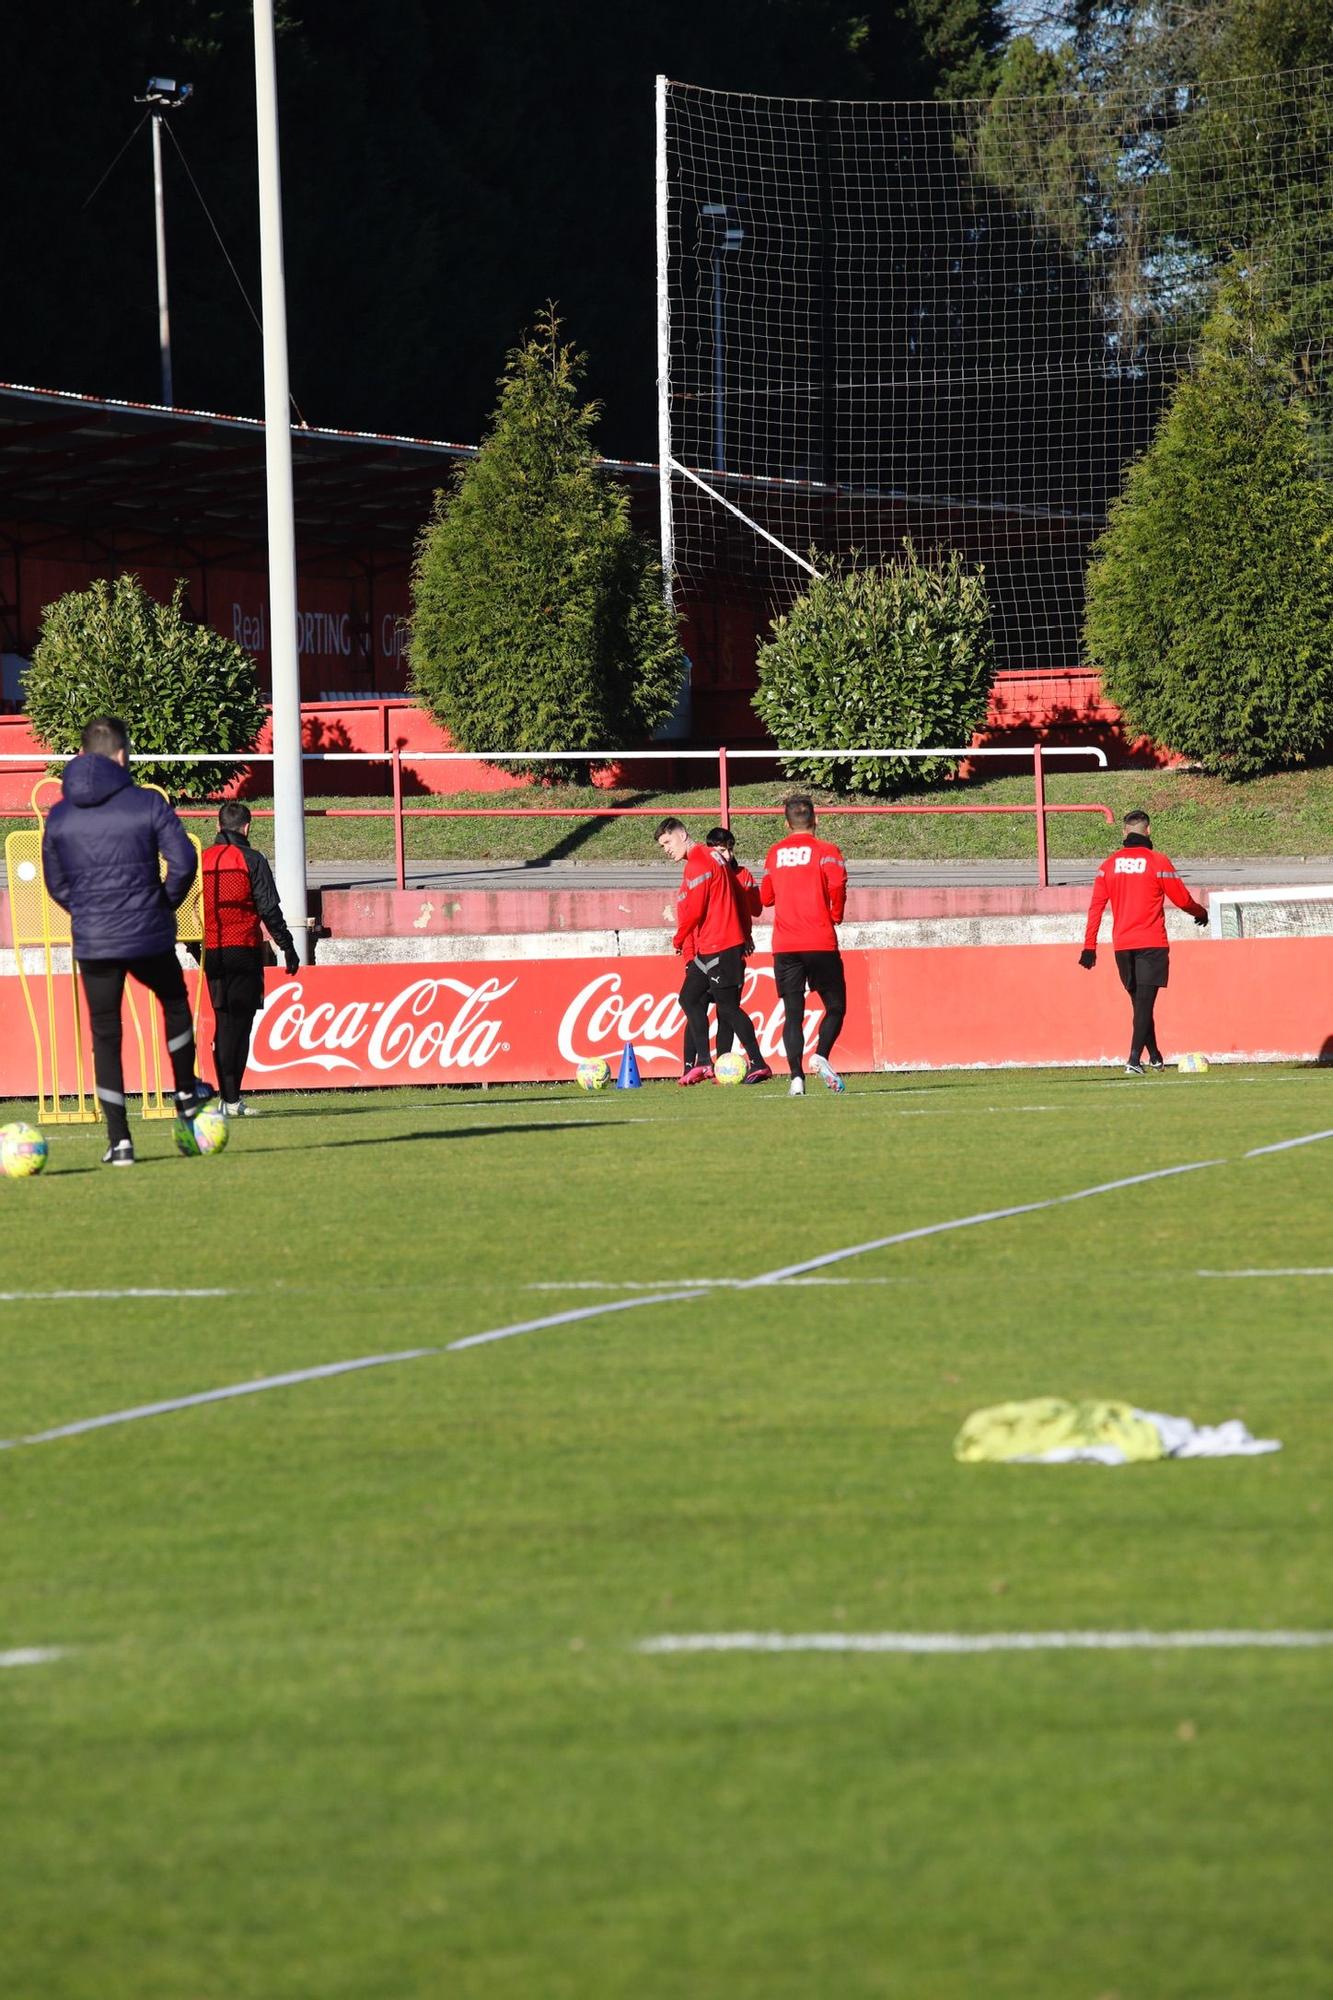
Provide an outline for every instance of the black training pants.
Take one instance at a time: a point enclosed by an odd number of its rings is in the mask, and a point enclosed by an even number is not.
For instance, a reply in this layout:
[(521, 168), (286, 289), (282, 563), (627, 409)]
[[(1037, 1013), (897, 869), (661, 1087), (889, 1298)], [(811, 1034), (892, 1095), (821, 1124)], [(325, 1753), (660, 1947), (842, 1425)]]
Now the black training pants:
[(689, 964), (678, 1000), (686, 1016), (685, 1065), (710, 1062), (708, 1011), (711, 1002), (717, 1013), (717, 1053), (726, 1053), (738, 1039), (752, 1067), (763, 1061), (752, 1021), (739, 1003), (744, 977), (744, 954), (738, 945), (705, 958), (697, 957)]
[(260, 947), (233, 946), (215, 948), (206, 955), (205, 968), (215, 1019), (213, 1051), (218, 1088), (224, 1103), (234, 1103), (240, 1096), (242, 1080), (247, 1063), (254, 1020), (264, 1001), (263, 953)]
[(1131, 998), (1133, 1011), (1131, 1048), (1128, 1060), (1132, 1064), (1139, 1063), (1144, 1052), (1154, 1064), (1162, 1060), (1155, 1033), (1154, 1012), (1157, 993), (1169, 983), (1169, 949), (1163, 946), (1115, 952), (1117, 968), (1123, 986)]
[(131, 975), (154, 995), (162, 1007), (175, 1088), (179, 1092), (192, 1090), (195, 1078), (195, 1042), (183, 972), (173, 950), (128, 960), (78, 960), (92, 1035), (96, 1089), (112, 1143), (129, 1137), (122, 1057), (122, 1002), (126, 977)]
[(783, 1048), (793, 1078), (803, 1076), (804, 1050), (804, 1001), (807, 988), (817, 993), (825, 1008), (817, 1040), (817, 1053), (827, 1059), (844, 1024), (846, 1009), (845, 975), (840, 952), (835, 951), (782, 953), (774, 955), (775, 984), (784, 1006)]
[(678, 998), (686, 1023), (683, 1048), (683, 1066), (686, 1071), (695, 1065), (709, 1063), (710, 1057), (708, 1007), (711, 989), (697, 958), (688, 963)]

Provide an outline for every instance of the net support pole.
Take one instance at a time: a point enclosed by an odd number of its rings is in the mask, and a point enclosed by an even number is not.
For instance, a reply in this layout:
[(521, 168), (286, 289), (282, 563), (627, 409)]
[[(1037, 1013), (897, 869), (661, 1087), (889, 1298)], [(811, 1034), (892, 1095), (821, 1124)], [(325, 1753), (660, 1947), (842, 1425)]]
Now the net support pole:
[(254, 0), (254, 21), (265, 409), (265, 438), (272, 686), (275, 877), (279, 896), (302, 964), (309, 959), (308, 897), (306, 867), (288, 363), (273, 9), (273, 0)]
[(656, 269), (657, 393), (661, 562), (667, 607), (674, 609), (674, 536), (672, 506), (672, 451), (670, 394), (671, 331), (669, 289), (669, 197), (667, 151), (667, 78), (658, 74), (655, 86), (656, 126)]
[[(658, 74), (655, 81), (655, 194), (657, 381), (660, 542), (664, 599), (669, 613), (676, 614), (670, 394), (671, 378), (671, 328), (669, 286), (669, 190), (667, 144), (667, 77)], [(654, 732), (655, 737), (670, 740), (689, 739), (692, 723), (691, 684), (687, 671), (671, 716)]]

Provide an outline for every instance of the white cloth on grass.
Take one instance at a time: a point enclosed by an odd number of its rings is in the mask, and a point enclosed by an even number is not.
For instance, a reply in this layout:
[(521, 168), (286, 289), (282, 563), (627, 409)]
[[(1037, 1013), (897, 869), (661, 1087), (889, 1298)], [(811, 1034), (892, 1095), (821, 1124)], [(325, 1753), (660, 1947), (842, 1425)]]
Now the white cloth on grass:
[[(1134, 1415), (1152, 1424), (1161, 1441), (1161, 1458), (1168, 1459), (1213, 1458), (1262, 1455), (1283, 1449), (1279, 1440), (1255, 1438), (1238, 1418), (1213, 1426), (1195, 1424), (1187, 1418), (1134, 1409)], [(1059, 1447), (1046, 1452), (1018, 1457), (1008, 1462), (1049, 1464), (1090, 1463), (1117, 1466), (1133, 1462), (1120, 1447), (1108, 1444)]]

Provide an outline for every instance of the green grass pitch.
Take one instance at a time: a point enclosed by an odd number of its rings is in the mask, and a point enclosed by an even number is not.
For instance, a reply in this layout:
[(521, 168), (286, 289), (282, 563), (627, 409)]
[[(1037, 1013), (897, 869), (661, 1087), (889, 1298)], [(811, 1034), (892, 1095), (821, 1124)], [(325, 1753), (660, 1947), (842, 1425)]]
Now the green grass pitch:
[[(819, 1274), (841, 1282), (727, 1289), (0, 1453), (0, 1652), (63, 1647), (61, 1658), (0, 1671), (5, 1992), (18, 2000), (893, 2000), (1301, 2000), (1329, 1991), (1333, 1652), (1303, 1651), (645, 1656), (636, 1642), (663, 1633), (1333, 1628), (1330, 1276), (1206, 1277), (1199, 1273), (1332, 1267), (1333, 1139), (1246, 1159), (1252, 1149), (1333, 1127), (1329, 1073), (1276, 1066), (1129, 1081), (1102, 1070), (853, 1079), (846, 1097), (666, 1087), (585, 1097), (572, 1087), (273, 1099), (216, 1160), (177, 1159), (166, 1125), (137, 1127), (138, 1167), (102, 1171), (99, 1133), (53, 1126), (47, 1174), (0, 1188), (2, 1437), (339, 1360), (447, 1342), (687, 1279), (741, 1279), (880, 1236), (1198, 1160), (1224, 1165), (865, 1254)], [(990, 1401), (1037, 1394), (1106, 1395), (1212, 1422), (1236, 1415), (1286, 1448), (1272, 1458), (1136, 1467), (958, 1467), (950, 1443), (966, 1412)], [(211, 1299), (25, 1296), (218, 1287)]]

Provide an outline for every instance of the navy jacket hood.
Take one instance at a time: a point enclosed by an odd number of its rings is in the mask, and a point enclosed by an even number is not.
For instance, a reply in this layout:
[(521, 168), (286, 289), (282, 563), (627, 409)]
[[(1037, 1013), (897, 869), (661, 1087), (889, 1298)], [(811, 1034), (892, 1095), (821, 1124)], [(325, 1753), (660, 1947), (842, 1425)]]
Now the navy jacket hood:
[(62, 780), (62, 795), (69, 803), (82, 808), (97, 807), (133, 783), (130, 772), (114, 760), (99, 753), (80, 753), (66, 765)]

